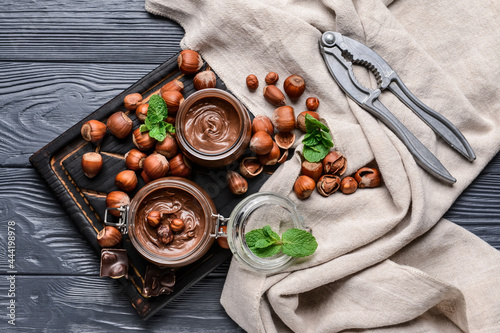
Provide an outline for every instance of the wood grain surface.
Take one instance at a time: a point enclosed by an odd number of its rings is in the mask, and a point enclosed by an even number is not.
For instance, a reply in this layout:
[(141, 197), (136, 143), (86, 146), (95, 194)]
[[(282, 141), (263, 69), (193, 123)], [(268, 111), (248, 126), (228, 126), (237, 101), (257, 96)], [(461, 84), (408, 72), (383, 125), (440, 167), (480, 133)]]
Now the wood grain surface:
[[(68, 1), (4, 0), (0, 9), (0, 302), (0, 332), (199, 332), (233, 332), (242, 330), (226, 314), (219, 301), (229, 263), (224, 264), (146, 322), (141, 320), (122, 293), (116, 281), (99, 277), (99, 260), (48, 188), (27, 161), (31, 155), (180, 50), (179, 43), (183, 35), (183, 29), (174, 22), (147, 14), (142, 0)], [(458, 199), (445, 217), (466, 228), (500, 250), (500, 155), (497, 155), (476, 180)], [(7, 228), (9, 220), (15, 223), (16, 274), (9, 273)], [(7, 310), (10, 275), (15, 275), (16, 327), (8, 324)]]

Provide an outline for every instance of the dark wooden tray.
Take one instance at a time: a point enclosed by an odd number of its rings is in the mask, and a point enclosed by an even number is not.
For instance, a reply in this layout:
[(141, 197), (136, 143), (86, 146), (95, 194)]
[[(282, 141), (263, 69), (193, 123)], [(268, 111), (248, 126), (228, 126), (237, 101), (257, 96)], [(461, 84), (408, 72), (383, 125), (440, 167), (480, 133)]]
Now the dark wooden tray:
[[(98, 255), (101, 249), (96, 240), (96, 235), (103, 227), (106, 194), (118, 189), (114, 183), (115, 174), (126, 169), (124, 162), (124, 154), (134, 147), (130, 136), (121, 140), (108, 133), (102, 143), (100, 149), (104, 162), (103, 168), (97, 177), (89, 180), (83, 173), (80, 166), (81, 156), (85, 153), (96, 149), (93, 145), (83, 140), (80, 133), (80, 129), (83, 123), (91, 119), (95, 119), (105, 122), (110, 115), (117, 111), (125, 111), (123, 100), (126, 95), (132, 93), (141, 93), (145, 99), (156, 93), (166, 83), (176, 78), (184, 82), (184, 97), (188, 96), (195, 91), (192, 83), (193, 75), (183, 75), (177, 68), (177, 55), (164, 63), (126, 90), (85, 118), (30, 157), (30, 162), (53, 191), (73, 221)], [(231, 257), (231, 252), (214, 244), (205, 256), (191, 265), (175, 270), (176, 282), (173, 293), (156, 297), (146, 298), (141, 294), (144, 281), (144, 275), (148, 262), (137, 253), (126, 236), (124, 237), (123, 248), (127, 249), (130, 263), (129, 279), (122, 278), (117, 280), (126, 296), (143, 319), (147, 319), (213, 270)], [(249, 189), (246, 195), (237, 197), (231, 194), (227, 188), (225, 177), (228, 170), (235, 170), (239, 167), (236, 162), (223, 168), (215, 169), (205, 169), (194, 165), (191, 179), (203, 187), (213, 199), (219, 214), (228, 217), (234, 207), (244, 196), (257, 192), (270, 174), (264, 173), (249, 181)], [(130, 193), (131, 197), (145, 184), (138, 173), (139, 184), (134, 192)], [(134, 129), (138, 127), (139, 123), (134, 114), (128, 114), (134, 123)], [(226, 90), (224, 83), (218, 78), (217, 87)], [(251, 154), (248, 150), (243, 157)]]

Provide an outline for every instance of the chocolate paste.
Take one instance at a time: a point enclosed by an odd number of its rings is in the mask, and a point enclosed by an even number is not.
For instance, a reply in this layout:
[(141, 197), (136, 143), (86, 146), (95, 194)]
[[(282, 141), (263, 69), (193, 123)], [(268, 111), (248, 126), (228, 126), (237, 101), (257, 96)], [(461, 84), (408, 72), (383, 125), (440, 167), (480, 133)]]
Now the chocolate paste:
[[(199, 202), (192, 195), (185, 191), (177, 188), (170, 187), (156, 190), (147, 195), (140, 203), (138, 208), (134, 225), (134, 231), (138, 241), (140, 243), (152, 253), (162, 256), (171, 257), (178, 257), (190, 253), (197, 245), (201, 240), (204, 234), (205, 224), (205, 219), (204, 212)], [(170, 243), (166, 244), (159, 242), (156, 230), (147, 223), (147, 215), (154, 210), (158, 211), (163, 214), (162, 223), (168, 223), (169, 219), (179, 218), (184, 222), (185, 227), (182, 232), (174, 233), (174, 238)]]
[(221, 153), (232, 147), (239, 138), (241, 130), (241, 122), (238, 113), (231, 103), (220, 98), (211, 97), (201, 99), (193, 104), (186, 113), (184, 130), (186, 139), (193, 148), (204, 153), (215, 154)]

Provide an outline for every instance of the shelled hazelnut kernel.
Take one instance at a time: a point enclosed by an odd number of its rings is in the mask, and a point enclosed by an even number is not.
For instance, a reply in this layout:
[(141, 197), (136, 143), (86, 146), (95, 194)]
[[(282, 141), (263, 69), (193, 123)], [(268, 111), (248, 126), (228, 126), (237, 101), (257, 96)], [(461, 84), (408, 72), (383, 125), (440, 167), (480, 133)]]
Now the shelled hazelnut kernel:
[(252, 75), (248, 75), (246, 79), (246, 83), (249, 90), (254, 90), (258, 88), (259, 84), (258, 78), (255, 75), (251, 74)]
[(306, 99), (306, 106), (307, 110), (312, 111), (316, 111), (318, 108), (320, 103), (318, 98), (316, 97), (310, 97)]
[(158, 211), (150, 211), (146, 218), (147, 222), (151, 227), (155, 228), (160, 224), (161, 220), (161, 213)]
[(274, 72), (271, 72), (267, 74), (265, 78), (265, 81), (267, 85), (275, 85), (279, 79), (279, 75), (278, 74)]
[(178, 218), (174, 218), (176, 219), (171, 220), (169, 225), (171, 230), (174, 232), (180, 232), (185, 229), (185, 224), (183, 220)]

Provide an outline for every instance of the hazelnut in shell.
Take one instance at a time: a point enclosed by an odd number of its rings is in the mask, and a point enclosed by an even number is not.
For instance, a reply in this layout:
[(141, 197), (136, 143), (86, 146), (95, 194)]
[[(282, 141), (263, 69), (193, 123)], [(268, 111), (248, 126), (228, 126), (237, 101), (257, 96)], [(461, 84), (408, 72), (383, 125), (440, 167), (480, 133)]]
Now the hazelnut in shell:
[(173, 79), (175, 80), (170, 81), (163, 86), (160, 90), (160, 94), (166, 91), (177, 91), (182, 92), (184, 88), (184, 83), (181, 81), (177, 79)]
[(267, 74), (265, 78), (265, 81), (267, 85), (275, 85), (279, 79), (279, 75), (278, 74), (274, 72), (271, 72)]
[[(228, 241), (226, 236), (219, 236), (218, 238), (217, 236), (217, 241), (220, 247), (225, 249), (229, 249)], [(227, 226), (221, 226), (219, 231), (224, 233), (227, 234)]]
[(153, 153), (146, 158), (143, 163), (143, 170), (149, 179), (150, 181), (166, 176), (169, 170), (169, 164), (166, 158), (162, 155), (157, 153)]
[(130, 151), (125, 154), (125, 164), (127, 168), (131, 170), (138, 171), (142, 169), (143, 162), (147, 155), (143, 152), (137, 149), (131, 149)]
[[(130, 199), (128, 195), (124, 192), (120, 191), (111, 191), (106, 197), (106, 206), (109, 208), (118, 208), (122, 207), (127, 206), (130, 204)], [(119, 217), (120, 215), (120, 211), (116, 210), (109, 210), (110, 214), (114, 216)]]
[(349, 177), (344, 177), (341, 181), (340, 187), (340, 191), (345, 194), (350, 194), (354, 193), (357, 189), (358, 188), (358, 184), (356, 180), (352, 177), (348, 176)]
[(103, 161), (102, 157), (99, 153), (93, 152), (88, 152), (83, 155), (81, 161), (81, 166), (84, 173), (88, 178), (92, 178), (96, 176), (100, 171), (101, 170), (103, 165)]
[(322, 175), (323, 171), (323, 164), (320, 162), (310, 162), (306, 160), (302, 163), (301, 168), (301, 172), (302, 174), (310, 177), (316, 181), (317, 182)]
[(316, 97), (310, 97), (306, 99), (306, 106), (307, 110), (311, 111), (315, 111), (318, 109), (319, 105), (319, 99)]
[(250, 140), (249, 147), (252, 151), (259, 155), (262, 155), (267, 154), (273, 149), (273, 145), (274, 143), (271, 136), (266, 132), (264, 131), (258, 131), (252, 136)]
[(170, 171), (172, 176), (182, 177), (186, 178), (189, 177), (191, 173), (192, 167), (190, 163), (186, 157), (181, 153), (180, 153), (175, 156), (169, 160), (169, 165)]
[(246, 79), (246, 83), (249, 90), (255, 90), (258, 88), (259, 84), (258, 78), (255, 75), (251, 74), (252, 75), (248, 75)]
[(296, 120), (293, 107), (289, 106), (282, 106), (275, 109), (271, 118), (272, 123), (277, 130), (281, 132), (289, 132), (293, 130), (296, 126)]
[(141, 173), (141, 177), (146, 184), (150, 182), (151, 180), (144, 171), (144, 169)]
[(284, 95), (279, 88), (278, 88), (274, 85), (268, 85), (264, 87), (263, 92), (264, 98), (270, 103), (275, 106), (282, 106), (286, 104), (285, 96)]
[(263, 155), (257, 155), (258, 158), (262, 165), (275, 165), (280, 157), (281, 154), (279, 146), (274, 141), (273, 143), (273, 147), (271, 151), (267, 154)]
[(154, 138), (150, 137), (148, 132), (141, 132), (139, 127), (133, 132), (132, 140), (134, 144), (138, 149), (143, 151), (151, 149), (154, 147), (157, 141)]
[(311, 111), (302, 111), (297, 117), (297, 127), (304, 132), (306, 132), (307, 131), (305, 122), (305, 118), (306, 114), (308, 114), (314, 118), (319, 121), (320, 119), (319, 115), (317, 112)]
[(238, 173), (233, 171), (229, 171), (227, 174), (227, 180), (229, 188), (232, 194), (239, 195), (246, 193), (248, 189), (248, 184), (246, 180)]
[(216, 77), (214, 72), (210, 70), (206, 70), (200, 72), (196, 74), (193, 80), (193, 84), (196, 90), (200, 90), (210, 88), (215, 88), (216, 86)]
[(354, 176), (355, 179), (358, 183), (359, 188), (371, 188), (380, 186), (382, 180), (381, 175), (378, 169), (367, 167), (363, 167), (356, 171), (355, 175)]
[(340, 176), (344, 174), (347, 168), (347, 161), (343, 154), (337, 151), (330, 151), (322, 161), (323, 165), (324, 173), (327, 174), (336, 174)]
[(183, 220), (178, 218), (174, 218), (176, 219), (171, 220), (169, 224), (170, 228), (173, 232), (180, 232), (185, 229), (185, 224)]
[(97, 120), (89, 120), (82, 125), (81, 130), (81, 134), (84, 139), (85, 140), (97, 145), (101, 143), (106, 133), (106, 128), (107, 128), (105, 124)]
[(134, 190), (136, 188), (137, 184), (137, 177), (134, 171), (132, 170), (124, 170), (117, 174), (115, 178), (115, 183), (118, 188), (126, 192), (130, 192)]
[(140, 104), (136, 109), (135, 113), (138, 120), (143, 123), (145, 120), (146, 119), (149, 106), (149, 104)]
[(295, 142), (295, 134), (292, 132), (279, 132), (275, 135), (275, 139), (276, 143), (279, 147), (279, 148), (287, 150), (288, 149), (292, 147)]
[(301, 76), (297, 75), (292, 75), (286, 78), (283, 85), (283, 86), (285, 93), (292, 99), (296, 99), (300, 97), (303, 93), (305, 91), (306, 85), (304, 80)]
[(137, 107), (141, 104), (142, 104), (142, 95), (138, 93), (135, 93), (125, 96), (124, 101), (124, 105), (127, 110), (131, 111), (135, 111)]
[(178, 110), (180, 105), (184, 102), (184, 98), (182, 94), (178, 91), (166, 91), (161, 94), (161, 95), (167, 106), (169, 114), (170, 113), (175, 114)]
[(282, 164), (283, 163), (287, 160), (289, 155), (289, 151), (287, 150), (286, 149), (278, 161), (278, 163)]
[(132, 129), (133, 125), (132, 121), (124, 112), (119, 111), (114, 113), (108, 118), (107, 125), (109, 132), (119, 139), (122, 139), (129, 135)]
[(253, 119), (252, 124), (252, 133), (254, 134), (259, 131), (264, 131), (268, 133), (269, 135), (273, 135), (274, 131), (274, 127), (269, 117), (265, 115), (258, 115)]
[(180, 52), (177, 61), (179, 69), (182, 73), (189, 75), (197, 73), (203, 65), (203, 61), (199, 53), (193, 50), (184, 50)]
[(97, 241), (100, 246), (104, 248), (113, 247), (117, 246), (121, 242), (122, 238), (122, 234), (121, 233), (117, 228), (110, 226), (105, 226), (97, 235)]
[(152, 211), (150, 212), (149, 212), (146, 218), (147, 222), (152, 228), (157, 228), (161, 221), (161, 213), (158, 211)]
[(263, 165), (260, 162), (257, 157), (246, 157), (241, 161), (239, 170), (242, 175), (246, 178), (252, 178), (256, 176), (261, 173), (263, 169)]
[(327, 174), (320, 177), (317, 184), (317, 189), (319, 193), (323, 196), (327, 197), (337, 191), (340, 187), (341, 182), (339, 177), (335, 175), (331, 175)]
[(299, 176), (294, 185), (294, 191), (296, 195), (299, 199), (307, 199), (312, 193), (316, 187), (316, 184), (314, 180), (310, 177), (305, 175), (300, 175), (302, 176)]
[(166, 133), (166, 136), (164, 140), (156, 143), (155, 150), (158, 153), (165, 156), (165, 157), (170, 158), (176, 155), (178, 148), (177, 142), (173, 136), (170, 133)]

